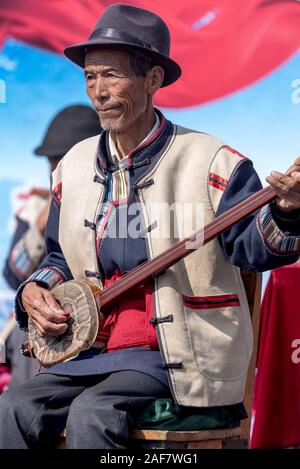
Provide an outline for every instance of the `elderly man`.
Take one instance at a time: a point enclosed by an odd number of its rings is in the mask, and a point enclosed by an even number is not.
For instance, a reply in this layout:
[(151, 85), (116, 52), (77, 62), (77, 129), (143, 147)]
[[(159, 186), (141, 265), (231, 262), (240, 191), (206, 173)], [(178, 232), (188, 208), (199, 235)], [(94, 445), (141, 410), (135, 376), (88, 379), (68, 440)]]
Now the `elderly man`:
[[(25, 448), (53, 446), (62, 428), (67, 427), (67, 448), (125, 448), (136, 414), (160, 397), (172, 397), (178, 405), (198, 408), (233, 407), (241, 404), (252, 345), (249, 311), (240, 275), (240, 267), (260, 271), (295, 262), (299, 254), (300, 162), (298, 158), (287, 176), (274, 172), (268, 179), (278, 196), (276, 200), (161, 274), (122, 296), (111, 308), (101, 332), (108, 344), (100, 350), (93, 346), (76, 357), (45, 370), (18, 389), (6, 392), (0, 402), (0, 444), (0, 448)], [(174, 237), (155, 236), (155, 220), (151, 214), (151, 204), (202, 203), (206, 223), (261, 188), (260, 182), (249, 160), (214, 137), (179, 127), (167, 120), (152, 104), (153, 97), (160, 88), (172, 84), (180, 77), (180, 68), (169, 56), (170, 41), (168, 28), (158, 16), (148, 11), (125, 5), (112, 5), (104, 12), (87, 42), (67, 48), (64, 54), (84, 69), (88, 94), (105, 130), (101, 136), (85, 140), (71, 149), (53, 174), (52, 201), (46, 233), (47, 257), (37, 270), (19, 289), (16, 302), (19, 325), (26, 329), (28, 316), (41, 336), (60, 336), (67, 330), (69, 312), (62, 310), (49, 290), (56, 285), (72, 279), (84, 279), (106, 286), (148, 259), (156, 256), (174, 243)], [(131, 206), (141, 201), (140, 236), (115, 232), (115, 236), (109, 236), (110, 227), (126, 214), (126, 229), (132, 220)], [(115, 223), (124, 231), (123, 224)]]

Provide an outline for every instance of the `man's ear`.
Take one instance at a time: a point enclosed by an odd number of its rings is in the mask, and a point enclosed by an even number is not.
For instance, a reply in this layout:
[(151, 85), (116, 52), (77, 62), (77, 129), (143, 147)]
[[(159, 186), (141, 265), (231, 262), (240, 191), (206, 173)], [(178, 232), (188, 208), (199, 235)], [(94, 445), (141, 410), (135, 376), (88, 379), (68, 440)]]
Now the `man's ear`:
[(149, 74), (148, 79), (148, 91), (151, 96), (153, 96), (159, 88), (161, 88), (164, 78), (164, 70), (162, 67), (158, 66), (154, 66), (148, 73)]

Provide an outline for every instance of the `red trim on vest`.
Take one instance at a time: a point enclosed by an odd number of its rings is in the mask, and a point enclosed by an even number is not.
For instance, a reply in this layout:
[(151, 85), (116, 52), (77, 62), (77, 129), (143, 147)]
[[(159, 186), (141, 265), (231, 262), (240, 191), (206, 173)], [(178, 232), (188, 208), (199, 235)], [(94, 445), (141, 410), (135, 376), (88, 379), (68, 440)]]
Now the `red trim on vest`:
[(54, 194), (58, 201), (61, 201), (62, 195), (62, 183), (60, 182), (61, 183), (57, 184), (53, 190), (53, 194)]
[(139, 152), (143, 149), (147, 147), (151, 143), (161, 134), (164, 128), (166, 121), (166, 117), (162, 116), (159, 128), (152, 134), (150, 138), (149, 138), (144, 142), (143, 142), (134, 149), (128, 156), (128, 164), (131, 165), (132, 163), (133, 158), (137, 152)]
[(210, 185), (222, 191), (225, 191), (225, 187), (213, 181), (209, 180), (209, 185)]
[(209, 185), (210, 185), (224, 192), (228, 184), (228, 180), (225, 179), (218, 175), (214, 173), (209, 173)]
[(236, 150), (229, 146), (224, 146), (223, 148), (232, 153), (233, 154), (234, 154), (242, 159), (249, 159), (243, 155)]
[(225, 186), (229, 185), (228, 184), (228, 180), (227, 180), (220, 176), (214, 173), (209, 173), (209, 177), (212, 179), (214, 179), (221, 184)]
[[(158, 344), (155, 326), (150, 324), (150, 320), (153, 316), (153, 309), (152, 292), (153, 288), (151, 279), (141, 285), (132, 289), (126, 294), (115, 304), (107, 318), (98, 336), (105, 338), (109, 335), (107, 343), (107, 352), (116, 351), (122, 349), (134, 347), (145, 347), (154, 350), (158, 350)], [(110, 279), (105, 279), (104, 287), (106, 287), (120, 278), (121, 274), (117, 271)]]
[(240, 303), (238, 295), (232, 294), (226, 295), (220, 295), (199, 297), (182, 295), (183, 299), (184, 305), (191, 309), (197, 310), (204, 309), (211, 309), (229, 307), (236, 307), (240, 306)]

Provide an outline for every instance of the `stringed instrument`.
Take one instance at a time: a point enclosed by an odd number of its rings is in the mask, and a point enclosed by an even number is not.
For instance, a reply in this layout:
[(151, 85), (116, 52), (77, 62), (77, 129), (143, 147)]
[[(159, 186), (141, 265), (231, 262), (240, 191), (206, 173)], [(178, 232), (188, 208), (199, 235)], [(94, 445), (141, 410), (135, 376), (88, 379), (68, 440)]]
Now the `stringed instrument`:
[[(105, 320), (105, 311), (128, 290), (140, 284), (148, 278), (161, 273), (203, 245), (207, 243), (238, 222), (274, 199), (276, 195), (271, 186), (267, 186), (219, 216), (189, 237), (175, 243), (168, 249), (153, 259), (145, 262), (129, 272), (103, 290), (98, 286), (85, 281), (73, 280), (63, 283), (53, 288), (51, 292), (60, 304), (62, 309), (71, 313), (67, 331), (62, 335), (54, 337), (40, 337), (29, 318), (29, 345), (35, 356), (43, 366), (49, 367), (72, 358), (95, 345), (96, 338)], [(97, 343), (98, 348), (106, 344)]]

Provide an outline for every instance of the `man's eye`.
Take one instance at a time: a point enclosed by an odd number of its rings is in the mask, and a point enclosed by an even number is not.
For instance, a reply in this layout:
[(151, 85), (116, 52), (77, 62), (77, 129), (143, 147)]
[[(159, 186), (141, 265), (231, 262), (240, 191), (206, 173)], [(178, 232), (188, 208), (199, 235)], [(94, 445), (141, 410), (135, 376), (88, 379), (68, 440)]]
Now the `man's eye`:
[(90, 74), (86, 74), (86, 80), (90, 81), (90, 80), (94, 79), (94, 75)]

